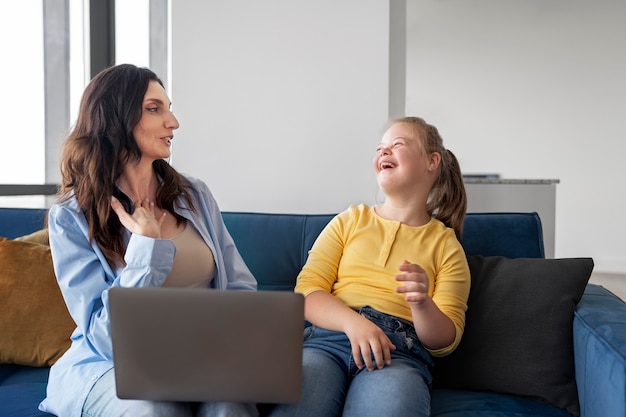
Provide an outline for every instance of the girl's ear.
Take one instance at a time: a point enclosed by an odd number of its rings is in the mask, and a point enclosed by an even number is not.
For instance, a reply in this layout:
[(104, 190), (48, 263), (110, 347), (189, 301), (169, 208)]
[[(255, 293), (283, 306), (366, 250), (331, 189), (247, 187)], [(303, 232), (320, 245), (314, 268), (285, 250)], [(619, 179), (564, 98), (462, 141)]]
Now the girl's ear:
[(437, 152), (434, 152), (430, 154), (428, 168), (429, 171), (435, 171), (439, 166), (441, 162), (441, 154)]

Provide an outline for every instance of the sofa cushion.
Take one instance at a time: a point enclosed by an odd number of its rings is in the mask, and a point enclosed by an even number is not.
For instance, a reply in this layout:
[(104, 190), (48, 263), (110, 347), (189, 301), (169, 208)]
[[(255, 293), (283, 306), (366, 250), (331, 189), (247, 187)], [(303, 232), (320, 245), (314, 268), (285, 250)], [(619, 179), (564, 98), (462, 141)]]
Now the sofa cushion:
[(45, 382), (38, 382), (20, 383), (3, 386), (0, 386), (0, 398), (5, 400), (0, 403), (0, 416), (44, 417), (49, 417), (53, 415), (38, 410), (39, 403), (45, 398), (47, 383)]
[(572, 417), (569, 412), (549, 404), (531, 400), (517, 396), (491, 392), (482, 392), (463, 390), (436, 389), (432, 391), (431, 406), (431, 417), (551, 417)]
[(468, 303), (465, 333), (457, 349), (449, 356), (437, 359), (434, 371), (434, 387), (488, 391), (522, 396), (546, 402), (563, 409), (574, 415), (580, 415), (574, 367), (573, 336), (573, 324), (574, 310), (583, 293), (593, 268), (593, 260), (589, 258), (555, 259), (468, 256), (472, 282)]
[(66, 307), (54, 274), (49, 246), (35, 243), (0, 238), (0, 335), (0, 363), (10, 363), (34, 366), (50, 366), (63, 354), (70, 344), (70, 337), (75, 325)]

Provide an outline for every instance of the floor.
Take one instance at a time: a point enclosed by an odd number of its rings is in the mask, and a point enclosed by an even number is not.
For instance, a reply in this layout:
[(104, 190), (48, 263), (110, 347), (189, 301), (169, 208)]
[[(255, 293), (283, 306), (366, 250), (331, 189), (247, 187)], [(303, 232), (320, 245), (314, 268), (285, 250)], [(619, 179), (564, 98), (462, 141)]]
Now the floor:
[(599, 273), (593, 272), (589, 282), (601, 285), (609, 290), (626, 302), (626, 274), (619, 274)]

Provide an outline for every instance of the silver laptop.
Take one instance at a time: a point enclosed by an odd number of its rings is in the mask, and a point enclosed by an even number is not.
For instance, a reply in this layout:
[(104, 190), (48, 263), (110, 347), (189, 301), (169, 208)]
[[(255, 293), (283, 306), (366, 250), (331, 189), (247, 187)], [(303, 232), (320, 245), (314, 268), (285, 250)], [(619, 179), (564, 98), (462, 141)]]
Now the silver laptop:
[(272, 403), (298, 402), (301, 393), (304, 304), (302, 295), (285, 291), (248, 291), (170, 288), (128, 288), (114, 287), (109, 292), (111, 330), (117, 394), (120, 398), (165, 401), (218, 401)]

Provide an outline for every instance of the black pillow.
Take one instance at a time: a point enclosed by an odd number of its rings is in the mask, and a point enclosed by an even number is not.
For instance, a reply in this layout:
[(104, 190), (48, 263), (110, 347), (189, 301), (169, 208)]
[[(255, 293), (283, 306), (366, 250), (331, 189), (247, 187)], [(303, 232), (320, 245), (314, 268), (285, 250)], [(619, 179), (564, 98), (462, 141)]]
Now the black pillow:
[(434, 370), (434, 387), (490, 391), (527, 397), (549, 403), (577, 416), (580, 412), (575, 377), (573, 343), (573, 319), (575, 306), (581, 298), (594, 266), (592, 258), (546, 259), (467, 256), (472, 279), (464, 335), (457, 349), (446, 357), (437, 358)]

